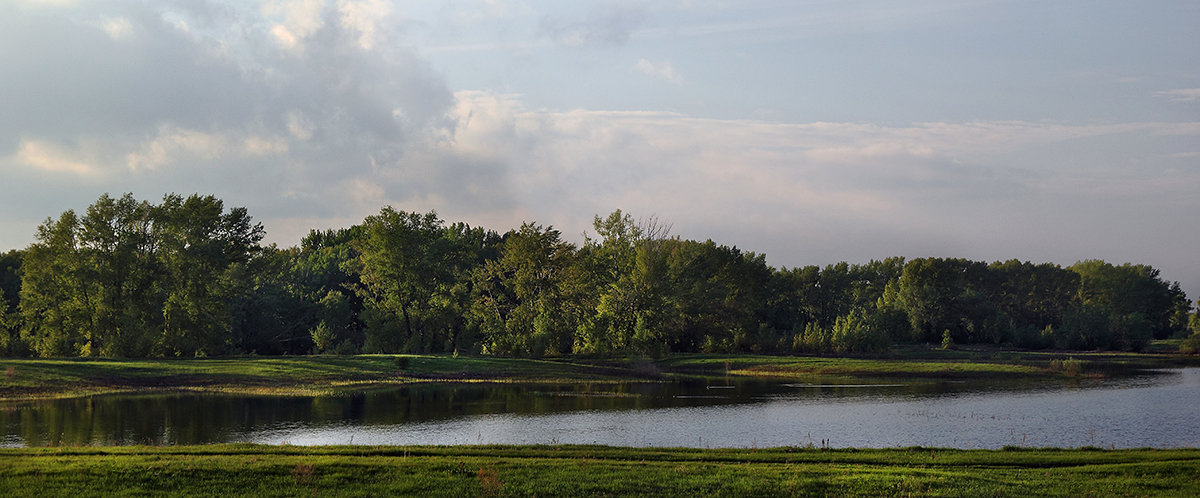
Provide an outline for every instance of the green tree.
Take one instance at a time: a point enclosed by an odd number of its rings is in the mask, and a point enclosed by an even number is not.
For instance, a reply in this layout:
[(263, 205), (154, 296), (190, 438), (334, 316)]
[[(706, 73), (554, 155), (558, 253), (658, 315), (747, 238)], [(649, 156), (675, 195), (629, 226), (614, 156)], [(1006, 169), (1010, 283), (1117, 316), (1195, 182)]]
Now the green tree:
[(21, 286), (22, 335), (39, 355), (142, 356), (149, 354), (189, 355), (222, 352), (229, 339), (228, 300), (241, 275), (230, 271), (250, 257), (262, 236), (262, 226), (252, 225), (244, 209), (236, 208), (224, 215), (222, 202), (212, 197), (167, 195), (159, 206), (137, 201), (129, 193), (118, 199), (103, 194), (81, 218), (68, 210), (56, 220), (47, 220), (38, 230), (37, 241), (26, 250)]
[(212, 196), (192, 195), (186, 198), (172, 194), (165, 196), (158, 210), (157, 228), (167, 291), (162, 308), (163, 330), (158, 347), (161, 355), (184, 356), (219, 354), (232, 349), (232, 300), (242, 293), (241, 287), (246, 285), (245, 264), (261, 249), (258, 244), (264, 236), (262, 225), (253, 223), (245, 208), (232, 208), (225, 214), (223, 202)]
[(368, 352), (437, 352), (470, 348), (459, 335), (466, 330), (470, 296), (470, 270), (487, 257), (498, 238), (492, 233), (460, 223), (448, 227), (432, 212), (426, 214), (408, 213), (387, 207), (364, 221), (362, 237), (354, 245), (359, 254), (350, 269), (360, 274), (362, 284), (358, 291), (364, 303), (362, 318), (366, 327), (364, 349)]
[(78, 283), (90, 297), (90, 319), (83, 354), (106, 356), (146, 356), (150, 352), (157, 331), (161, 326), (161, 287), (156, 285), (162, 273), (157, 257), (158, 241), (154, 234), (156, 220), (153, 206), (146, 202), (139, 202), (129, 193), (116, 200), (105, 194), (90, 206), (80, 223), (78, 234), (80, 269)]
[(593, 224), (602, 241), (585, 240), (584, 256), (594, 259), (589, 266), (599, 275), (594, 281), (599, 296), (592, 315), (583, 320), (576, 336), (576, 351), (591, 353), (626, 352), (656, 355), (666, 352), (669, 340), (666, 325), (670, 320), (669, 287), (667, 280), (665, 247), (672, 243), (666, 238), (670, 228), (652, 217), (638, 224), (628, 215), (616, 210), (606, 218), (595, 217)]
[(884, 351), (891, 343), (886, 331), (875, 328), (869, 319), (866, 312), (860, 309), (855, 309), (848, 314), (837, 318), (831, 332), (830, 342), (833, 350), (838, 353), (863, 353)]
[(22, 356), (28, 353), (20, 336), (20, 326), (21, 318), (19, 313), (20, 273), (24, 251), (14, 250), (0, 254), (0, 354), (11, 356)]
[(263, 248), (246, 263), (237, 267), (239, 274), (234, 278), (244, 284), (236, 287), (231, 304), (231, 348), (237, 351), (261, 354), (304, 354), (312, 350), (310, 330), (322, 319), (318, 291), (313, 291), (304, 285), (301, 267), (304, 259), (299, 248), (280, 249), (272, 245)]
[(1147, 265), (1135, 265), (1127, 263), (1118, 266), (1099, 260), (1085, 260), (1077, 263), (1069, 268), (1080, 275), (1079, 299), (1082, 304), (1092, 306), (1106, 313), (1114, 323), (1133, 313), (1141, 313), (1149, 323), (1154, 338), (1166, 338), (1184, 331), (1184, 322), (1177, 314), (1181, 306), (1186, 306), (1187, 300), (1177, 283), (1173, 285), (1161, 280), (1159, 270)]
[(483, 350), (488, 353), (524, 356), (538, 356), (569, 353), (573, 346), (576, 324), (572, 313), (567, 312), (567, 278), (573, 265), (574, 247), (562, 241), (560, 231), (525, 222), (520, 228), (505, 235), (499, 259), (489, 261), (475, 271), (476, 300), (473, 308), (479, 317), (485, 342)]
[(1015, 326), (1025, 326), (1041, 329), (1048, 325), (1059, 326), (1067, 313), (1079, 304), (1078, 293), (1080, 282), (1079, 274), (1050, 263), (1036, 264), (1014, 260), (989, 264), (989, 271), (996, 275), (997, 286), (990, 292), (991, 299), (1003, 312), (1013, 320)]
[(792, 325), (777, 326), (774, 321), (780, 318), (768, 309), (771, 285), (781, 283), (773, 278), (774, 270), (767, 265), (763, 255), (742, 251), (735, 247), (719, 245), (710, 240), (703, 242), (673, 239), (667, 242), (667, 288), (665, 293), (669, 307), (663, 324), (671, 351), (742, 351), (765, 352), (787, 349), (787, 343), (791, 335)]
[(40, 356), (79, 355), (93, 324), (90, 310), (93, 305), (93, 297), (88, 292), (91, 286), (87, 284), (77, 235), (80, 222), (74, 211), (67, 210), (57, 220), (48, 219), (37, 228), (36, 241), (26, 249), (23, 266), (19, 308), (22, 318), (21, 338)]
[(909, 316), (916, 341), (939, 342), (943, 331), (949, 330), (955, 343), (972, 343), (986, 340), (981, 324), (995, 311), (994, 305), (989, 301), (987, 292), (990, 276), (985, 264), (962, 259), (920, 258), (907, 262), (898, 283), (895, 304)]
[(21, 250), (12, 250), (0, 254), (0, 295), (8, 302), (8, 311), (16, 311), (19, 305), (19, 298), (22, 260), (25, 252)]
[(636, 310), (638, 294), (632, 286), (632, 275), (636, 262), (637, 242), (643, 238), (643, 232), (630, 215), (616, 210), (605, 218), (594, 216), (593, 226), (601, 240), (586, 239), (580, 255), (588, 260), (582, 264), (594, 275), (588, 283), (594, 290), (595, 296), (594, 307), (579, 327), (576, 337), (575, 352), (588, 353), (606, 353), (626, 350), (630, 346), (629, 341), (637, 322)]

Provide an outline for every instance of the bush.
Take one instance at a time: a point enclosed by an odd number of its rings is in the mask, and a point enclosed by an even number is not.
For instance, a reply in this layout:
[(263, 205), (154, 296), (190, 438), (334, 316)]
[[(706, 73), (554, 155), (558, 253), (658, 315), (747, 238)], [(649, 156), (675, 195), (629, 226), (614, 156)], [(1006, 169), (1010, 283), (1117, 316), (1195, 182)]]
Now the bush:
[(1114, 342), (1114, 333), (1112, 329), (1112, 321), (1107, 314), (1097, 308), (1085, 305), (1077, 308), (1068, 313), (1064, 319), (1062, 327), (1054, 330), (1054, 346), (1060, 349), (1081, 349), (1085, 350), (1098, 349), (1111, 349)]
[(832, 346), (835, 352), (841, 353), (846, 352), (877, 352), (886, 350), (891, 343), (886, 333), (872, 328), (863, 311), (855, 310), (849, 314), (838, 318), (835, 322), (831, 336)]
[(359, 349), (353, 342), (347, 339), (340, 342), (333, 351), (333, 354), (346, 356), (359, 354)]
[(1197, 332), (1184, 339), (1180, 346), (1180, 352), (1186, 354), (1195, 354), (1200, 353), (1200, 332)]
[(830, 332), (814, 322), (806, 323), (803, 331), (793, 336), (793, 350), (798, 353), (822, 353), (832, 351), (832, 344)]
[(310, 330), (310, 335), (313, 341), (315, 353), (327, 353), (332, 352), (333, 346), (336, 339), (334, 332), (328, 326), (324, 320), (321, 320), (316, 327)]
[(1050, 367), (1055, 370), (1061, 371), (1066, 375), (1070, 377), (1076, 377), (1083, 371), (1083, 362), (1073, 357), (1069, 357), (1064, 360), (1057, 359), (1050, 361)]
[(953, 349), (954, 345), (953, 339), (951, 334), (949, 330), (945, 329), (942, 336), (941, 349), (946, 350)]
[(1132, 313), (1116, 319), (1113, 327), (1114, 335), (1114, 348), (1133, 351), (1140, 351), (1153, 339), (1153, 324), (1141, 313)]

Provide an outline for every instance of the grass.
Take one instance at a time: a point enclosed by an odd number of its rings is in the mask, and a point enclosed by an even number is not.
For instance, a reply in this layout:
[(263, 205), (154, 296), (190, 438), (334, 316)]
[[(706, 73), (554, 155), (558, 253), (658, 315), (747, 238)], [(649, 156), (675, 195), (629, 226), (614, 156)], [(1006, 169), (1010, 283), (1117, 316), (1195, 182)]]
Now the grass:
[[(860, 358), (681, 354), (654, 361), (646, 359), (603, 359), (591, 358), (525, 359), (486, 357), (454, 357), (446, 355), (386, 355), (113, 360), (105, 359), (0, 359), (0, 400), (76, 397), (104, 393), (160, 391), (192, 391), (266, 395), (325, 395), (363, 388), (418, 382), (539, 382), (550, 383), (647, 381), (686, 376), (732, 376), (807, 379), (825, 377), (868, 380), (881, 377), (934, 378), (945, 380), (986, 378), (993, 379), (1102, 375), (1123, 369), (1152, 368), (1197, 364), (1200, 359), (1181, 355), (1121, 353), (1049, 353), (994, 350), (943, 350), (916, 347), (894, 350), (886, 356)], [(1061, 366), (1069, 357), (1073, 368), (1068, 372)]]
[(989, 451), (917, 448), (870, 450), (830, 450), (791, 448), (756, 450), (643, 449), (590, 446), (345, 447), (283, 447), (240, 445), (207, 446), (21, 449), (0, 450), (0, 486), (10, 496), (192, 495), (273, 496), (327, 495), (348, 496), (416, 495), (430, 496), (640, 495), (657, 496), (791, 496), (795, 495), (924, 496), (1195, 496), (1200, 493), (1200, 450), (1097, 450), (1022, 449)]
[(628, 380), (638, 378), (630, 369), (612, 366), (583, 364), (569, 361), (414, 355), (362, 355), (358, 356), (250, 357), (190, 359), (150, 359), (128, 360), (91, 359), (0, 359), (0, 369), (7, 373), (0, 385), (0, 400), (74, 397), (105, 393), (177, 390), (268, 395), (318, 395), (371, 386), (435, 381), (554, 382)]
[(833, 357), (799, 357), (696, 355), (669, 358), (662, 363), (668, 370), (707, 373), (726, 372), (731, 375), (740, 376), (799, 378), (812, 376), (875, 377), (893, 376), (904, 377), (932, 377), (950, 379), (1002, 377), (1043, 376), (1048, 374), (1045, 368), (1033, 365), (957, 360), (873, 359)]

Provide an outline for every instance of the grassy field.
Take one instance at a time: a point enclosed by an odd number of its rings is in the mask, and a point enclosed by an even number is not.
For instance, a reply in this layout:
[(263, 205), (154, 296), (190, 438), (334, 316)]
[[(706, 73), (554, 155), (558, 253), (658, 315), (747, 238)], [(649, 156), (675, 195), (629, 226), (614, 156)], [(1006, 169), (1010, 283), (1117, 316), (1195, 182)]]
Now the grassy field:
[(8, 496), (193, 495), (218, 496), (368, 496), (401, 495), (437, 496), (634, 495), (661, 496), (792, 496), (796, 495), (941, 496), (1193, 496), (1200, 494), (1200, 450), (1061, 450), (1029, 449), (989, 451), (915, 448), (874, 450), (771, 449), (747, 450), (643, 449), (583, 446), (356, 447), (281, 447), (238, 445), (209, 446), (23, 449), (0, 450), (0, 486)]
[[(506, 382), (652, 381), (681, 376), (745, 376), (802, 379), (833, 377), (845, 379), (868, 379), (882, 377), (921, 377), (947, 380), (982, 378), (996, 379), (1064, 375), (1103, 375), (1118, 369), (1163, 367), (1197, 363), (1198, 359), (1178, 355), (1119, 353), (1048, 353), (993, 350), (949, 351), (914, 348), (895, 350), (884, 357), (859, 358), (733, 355), (673, 355), (663, 359), (525, 359), (423, 355), (387, 355), (114, 360), (98, 359), (0, 359), (0, 400), (73, 397), (104, 393), (179, 390), (249, 394), (318, 395), (368, 387), (429, 381)], [(1068, 371), (1054, 361), (1073, 357), (1079, 369)]]

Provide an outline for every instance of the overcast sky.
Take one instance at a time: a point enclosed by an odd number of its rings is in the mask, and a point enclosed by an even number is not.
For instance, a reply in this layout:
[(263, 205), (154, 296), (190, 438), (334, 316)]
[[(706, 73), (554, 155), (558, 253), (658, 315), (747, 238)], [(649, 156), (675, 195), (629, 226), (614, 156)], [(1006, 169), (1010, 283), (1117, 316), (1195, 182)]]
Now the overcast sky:
[(138, 1), (8, 0), (0, 19), (0, 250), (26, 247), (40, 222), (67, 209), (82, 210), (104, 192), (157, 202), (165, 192), (214, 194), (231, 206), (244, 206), (268, 229), (268, 241), (293, 246), (311, 228), (346, 227), (388, 205), (504, 231), (526, 220), (552, 225), (577, 242), (595, 215), (621, 208), (635, 217), (655, 216), (673, 224), (673, 234), (765, 253), (773, 266), (860, 262), (892, 256), (953, 256), (988, 261), (1012, 258), (1068, 265), (1083, 258), (1152, 264), (1196, 298), (1200, 279), (1200, 2), (1076, 0), (560, 1), (218, 0)]

